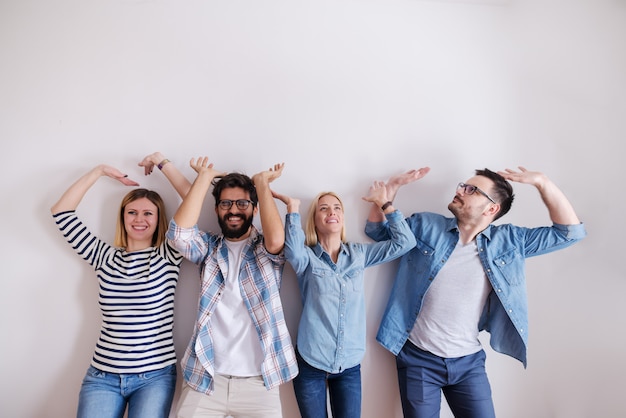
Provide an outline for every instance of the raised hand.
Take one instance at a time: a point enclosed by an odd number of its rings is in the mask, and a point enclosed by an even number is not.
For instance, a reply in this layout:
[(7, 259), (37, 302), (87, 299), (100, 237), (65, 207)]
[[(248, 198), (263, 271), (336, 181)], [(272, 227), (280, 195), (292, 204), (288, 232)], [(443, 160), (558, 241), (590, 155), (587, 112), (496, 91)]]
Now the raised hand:
[(273, 190), (271, 192), (273, 197), (281, 201), (287, 206), (287, 210), (289, 213), (296, 212), (300, 209), (299, 208), (301, 202), (299, 199), (295, 198), (282, 194), (278, 193)]
[(147, 155), (142, 161), (138, 163), (138, 166), (144, 167), (144, 174), (149, 175), (153, 172), (153, 168), (165, 160), (165, 157), (159, 152), (154, 152), (154, 153)]
[(386, 185), (389, 200), (393, 200), (397, 192), (400, 187), (413, 182), (420, 179), (426, 175), (430, 171), (430, 167), (423, 167), (419, 169), (413, 169), (403, 173), (390, 177)]
[(534, 185), (536, 187), (541, 187), (547, 180), (546, 176), (543, 173), (534, 171), (529, 171), (525, 168), (521, 166), (518, 166), (519, 171), (513, 170), (508, 168), (503, 171), (498, 171), (498, 173), (506, 179), (510, 181)]
[(204, 173), (208, 173), (212, 178), (225, 175), (225, 172), (221, 172), (215, 169), (214, 168), (214, 164), (209, 162), (209, 158), (205, 156), (206, 157), (198, 157), (197, 160), (193, 158), (190, 161), (190, 167), (199, 174)]
[(252, 179), (255, 185), (256, 185), (260, 182), (264, 181), (268, 183), (268, 184), (280, 177), (285, 164), (284, 163), (274, 164), (274, 167), (264, 171), (258, 173), (253, 176)]
[(137, 182), (128, 178), (128, 175), (124, 174), (116, 168), (106, 165), (101, 165), (102, 175), (107, 176), (113, 179), (118, 181), (127, 186), (140, 186)]
[(381, 181), (375, 181), (369, 189), (369, 194), (361, 198), (367, 202), (376, 203), (379, 208), (383, 204), (388, 201), (387, 189), (385, 183)]

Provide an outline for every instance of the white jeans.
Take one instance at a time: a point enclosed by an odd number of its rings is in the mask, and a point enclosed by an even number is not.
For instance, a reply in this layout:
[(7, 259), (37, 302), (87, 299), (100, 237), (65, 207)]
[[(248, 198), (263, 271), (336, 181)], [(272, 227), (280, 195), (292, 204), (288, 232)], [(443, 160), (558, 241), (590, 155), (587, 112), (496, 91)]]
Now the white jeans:
[(220, 375), (214, 375), (214, 393), (210, 395), (199, 392), (184, 384), (182, 390), (176, 417), (181, 418), (193, 418), (197, 417), (208, 418), (224, 418), (228, 417), (239, 418), (281, 418), (282, 414), (279, 392), (279, 388), (275, 388), (268, 391), (261, 376), (255, 377), (232, 377)]

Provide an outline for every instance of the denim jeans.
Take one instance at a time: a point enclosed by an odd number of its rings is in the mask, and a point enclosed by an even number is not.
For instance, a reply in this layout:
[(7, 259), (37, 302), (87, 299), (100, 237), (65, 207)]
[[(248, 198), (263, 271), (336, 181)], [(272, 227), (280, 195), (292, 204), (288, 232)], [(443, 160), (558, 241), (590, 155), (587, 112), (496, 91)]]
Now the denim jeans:
[(83, 380), (79, 396), (77, 418), (122, 418), (128, 405), (128, 418), (168, 418), (175, 390), (176, 376), (176, 365), (170, 365), (158, 370), (136, 374), (120, 374), (105, 372), (90, 365)]
[(299, 372), (293, 382), (296, 398), (302, 418), (327, 418), (327, 386), (330, 397), (330, 403), (333, 418), (361, 418), (361, 379), (360, 364), (339, 373), (334, 374), (312, 367), (296, 352), (298, 362)]
[(485, 360), (486, 356), (483, 350), (473, 354), (457, 358), (442, 358), (418, 348), (408, 340), (396, 358), (399, 385), (403, 411), (405, 418), (439, 418), (441, 401), (441, 392), (443, 392), (450, 408), (456, 418), (496, 418), (491, 393), (491, 389), (485, 369)]

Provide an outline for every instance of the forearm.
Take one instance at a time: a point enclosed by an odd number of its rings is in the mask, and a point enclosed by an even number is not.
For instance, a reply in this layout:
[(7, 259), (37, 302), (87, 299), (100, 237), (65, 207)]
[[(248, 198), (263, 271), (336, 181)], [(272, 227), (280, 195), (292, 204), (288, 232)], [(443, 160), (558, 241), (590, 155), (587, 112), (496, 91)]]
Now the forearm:
[(369, 214), (367, 220), (371, 222), (382, 222), (385, 220), (385, 216), (379, 206), (374, 203), (371, 206)]
[(161, 170), (162, 172), (174, 188), (181, 198), (185, 197), (189, 191), (191, 187), (191, 183), (182, 173), (172, 162), (169, 162), (163, 166)]
[(168, 159), (160, 152), (155, 152), (145, 157), (138, 165), (144, 167), (145, 175), (150, 175), (153, 171), (154, 167), (157, 167), (163, 174), (181, 197), (184, 197), (188, 192), (191, 186), (191, 182), (184, 176), (172, 161)]
[(285, 236), (284, 229), (280, 215), (273, 196), (267, 182), (257, 179), (255, 184), (259, 201), (259, 209), (261, 225), (266, 249), (272, 254), (278, 254), (284, 248)]
[(554, 224), (571, 225), (581, 223), (573, 207), (565, 195), (552, 181), (547, 178), (540, 184), (536, 185), (542, 199), (548, 210), (550, 218)]
[(175, 214), (174, 219), (177, 225), (183, 228), (190, 228), (197, 224), (205, 198), (211, 183), (213, 176), (207, 172), (200, 172), (184, 197), (182, 202)]
[(301, 274), (305, 271), (309, 261), (305, 245), (305, 237), (304, 232), (302, 229), (300, 213), (293, 213), (287, 214), (285, 224), (285, 256), (297, 274)]
[(388, 192), (389, 185), (377, 180), (372, 186), (370, 186), (368, 195), (362, 199), (372, 203), (368, 217), (368, 220), (375, 222), (381, 222), (385, 219), (384, 215), (391, 213), (395, 210), (390, 199)]
[(64, 211), (75, 210), (78, 206), (87, 192), (103, 174), (103, 169), (101, 165), (95, 167), (75, 181), (63, 194), (55, 204), (51, 208), (51, 212), (54, 214), (59, 213)]

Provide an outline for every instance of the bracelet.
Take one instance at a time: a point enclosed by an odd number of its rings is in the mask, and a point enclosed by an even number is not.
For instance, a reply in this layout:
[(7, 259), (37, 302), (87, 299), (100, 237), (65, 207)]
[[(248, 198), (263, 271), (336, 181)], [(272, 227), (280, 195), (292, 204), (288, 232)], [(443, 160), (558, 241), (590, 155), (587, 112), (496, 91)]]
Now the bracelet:
[(162, 170), (164, 165), (170, 162), (170, 160), (166, 158), (167, 159), (165, 159), (158, 164), (157, 166), (159, 170)]
[(387, 201), (386, 203), (381, 206), (381, 210), (384, 211), (390, 206), (392, 205), (392, 202), (391, 201)]

